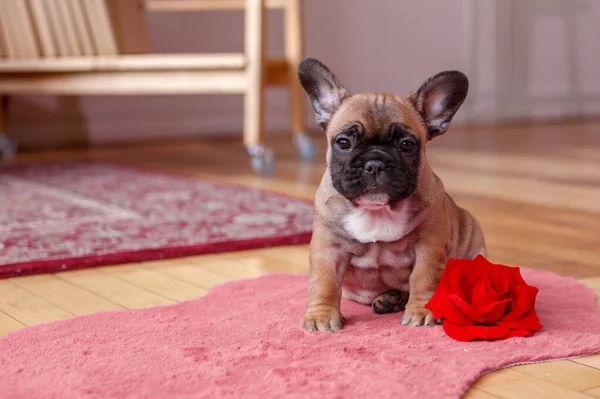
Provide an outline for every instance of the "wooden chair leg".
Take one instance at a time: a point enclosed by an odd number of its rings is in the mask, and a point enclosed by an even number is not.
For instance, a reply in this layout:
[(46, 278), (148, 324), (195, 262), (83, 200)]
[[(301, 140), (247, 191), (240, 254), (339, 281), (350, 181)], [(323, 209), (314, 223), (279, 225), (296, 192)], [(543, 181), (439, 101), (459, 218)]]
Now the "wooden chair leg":
[(284, 10), (285, 57), (288, 64), (289, 78), (290, 111), (291, 129), (298, 155), (303, 159), (310, 160), (315, 158), (317, 154), (316, 147), (310, 137), (306, 134), (305, 119), (305, 95), (299, 83), (297, 75), (297, 68), (303, 57), (302, 22), (302, 13), (301, 0), (288, 0)]
[(247, 62), (247, 86), (244, 101), (244, 143), (247, 147), (262, 143), (264, 126), (264, 98), (265, 78), (264, 74), (265, 56), (265, 26), (266, 22), (265, 18), (266, 14), (264, 0), (246, 0), (245, 19), (245, 51)]
[(305, 128), (304, 123), (304, 94), (298, 81), (297, 72), (297, 68), (303, 57), (302, 27), (301, 8), (300, 0), (288, 0), (284, 12), (285, 57), (289, 67), (289, 79), (291, 122), (291, 129), (293, 133), (304, 132)]
[(253, 169), (259, 173), (268, 174), (274, 170), (275, 164), (275, 158), (273, 152), (264, 145), (264, 122), (265, 74), (265, 48), (266, 12), (264, 0), (246, 0), (245, 17), (245, 51), (247, 62), (247, 86), (244, 98), (244, 145), (251, 156)]

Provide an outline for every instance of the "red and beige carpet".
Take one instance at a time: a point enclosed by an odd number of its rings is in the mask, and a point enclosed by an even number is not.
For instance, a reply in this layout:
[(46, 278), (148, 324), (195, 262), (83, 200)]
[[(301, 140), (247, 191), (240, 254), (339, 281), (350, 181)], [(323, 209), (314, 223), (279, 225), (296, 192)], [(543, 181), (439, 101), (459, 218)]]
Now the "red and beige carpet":
[(229, 283), (214, 288), (202, 298), (184, 303), (147, 309), (107, 312), (26, 328), (0, 340), (0, 398), (143, 398), (147, 399), (236, 398), (384, 398), (422, 399), (459, 398), (481, 374), (514, 364), (566, 358), (600, 352), (600, 314), (595, 304), (595, 294), (580, 282), (548, 272), (523, 269), (523, 278), (539, 289), (535, 310), (544, 328), (528, 339), (518, 337), (500, 341), (458, 342), (445, 335), (442, 326), (416, 328), (400, 326), (400, 314), (375, 315), (369, 307), (343, 300), (342, 311), (348, 324), (337, 334), (306, 332), (298, 326), (306, 306), (307, 277), (299, 275), (272, 275)]
[(308, 242), (312, 231), (313, 203), (272, 193), (198, 179), (151, 172), (113, 164), (94, 162), (73, 162), (4, 166), (0, 168), (0, 277), (51, 272), (112, 264), (168, 258)]

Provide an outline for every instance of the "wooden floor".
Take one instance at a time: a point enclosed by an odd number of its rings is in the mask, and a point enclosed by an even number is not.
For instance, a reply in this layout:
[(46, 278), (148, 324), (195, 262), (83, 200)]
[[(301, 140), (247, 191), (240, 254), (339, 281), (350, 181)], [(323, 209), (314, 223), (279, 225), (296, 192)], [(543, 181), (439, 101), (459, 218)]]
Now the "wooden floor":
[[(453, 129), (430, 145), (429, 160), (459, 204), (471, 210), (481, 222), (489, 245), (489, 259), (495, 262), (549, 270), (580, 279), (600, 293), (600, 135), (600, 123), (569, 124), (485, 128)], [(213, 285), (237, 278), (256, 276), (270, 272), (305, 272), (308, 266), (306, 245), (100, 268), (96, 269), (0, 280), (0, 336), (27, 325), (74, 317), (102, 310), (147, 307), (195, 298), (203, 294)], [(37, 162), (54, 159), (91, 159), (112, 160), (199, 177), (207, 176), (226, 182), (233, 182), (311, 199), (324, 167), (322, 162), (303, 164), (297, 160), (288, 137), (271, 140), (279, 156), (279, 169), (274, 177), (262, 178), (252, 174), (246, 154), (238, 141), (209, 142), (195, 141), (191, 142), (42, 153), (21, 155), (15, 162)], [(491, 373), (481, 378), (467, 394), (466, 398), (579, 398), (600, 397), (600, 355), (575, 360), (520, 366)]]

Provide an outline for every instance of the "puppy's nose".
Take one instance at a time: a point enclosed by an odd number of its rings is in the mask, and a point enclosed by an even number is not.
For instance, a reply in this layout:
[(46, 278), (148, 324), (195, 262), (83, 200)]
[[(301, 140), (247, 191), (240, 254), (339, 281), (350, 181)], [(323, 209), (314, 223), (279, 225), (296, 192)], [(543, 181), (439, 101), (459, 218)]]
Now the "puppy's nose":
[(368, 173), (373, 175), (377, 175), (381, 173), (385, 168), (385, 164), (381, 161), (377, 160), (370, 160), (366, 162), (364, 166), (364, 170)]

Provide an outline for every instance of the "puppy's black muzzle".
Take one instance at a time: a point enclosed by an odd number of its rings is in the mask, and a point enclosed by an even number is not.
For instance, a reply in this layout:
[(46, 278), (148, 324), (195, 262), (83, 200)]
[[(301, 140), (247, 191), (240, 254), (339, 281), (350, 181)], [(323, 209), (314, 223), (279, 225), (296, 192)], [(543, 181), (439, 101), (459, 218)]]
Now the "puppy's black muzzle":
[(393, 167), (394, 163), (394, 158), (388, 153), (380, 149), (372, 149), (362, 154), (357, 158), (355, 162), (360, 165), (362, 164), (362, 174), (366, 181), (374, 185), (383, 183), (382, 178), (388, 168)]

